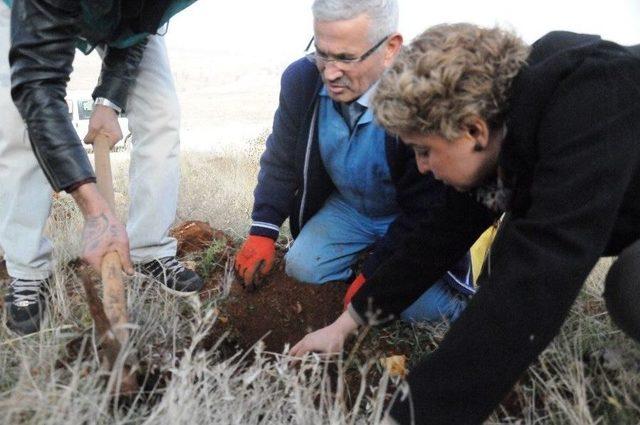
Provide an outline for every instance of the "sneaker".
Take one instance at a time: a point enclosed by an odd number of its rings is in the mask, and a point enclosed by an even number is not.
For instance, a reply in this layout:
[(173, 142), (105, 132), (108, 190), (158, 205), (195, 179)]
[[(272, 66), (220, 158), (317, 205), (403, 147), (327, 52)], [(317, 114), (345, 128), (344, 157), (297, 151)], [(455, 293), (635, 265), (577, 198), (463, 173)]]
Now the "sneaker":
[(24, 280), (15, 278), (11, 281), (8, 293), (5, 297), (4, 304), (7, 319), (6, 322), (8, 328), (12, 331), (20, 335), (26, 335), (38, 332), (44, 319), (44, 316), (47, 304), (46, 299), (46, 293), (48, 289), (48, 279), (38, 280)]
[(139, 268), (142, 273), (160, 282), (165, 290), (175, 295), (181, 296), (185, 296), (197, 293), (203, 287), (204, 283), (200, 276), (192, 270), (188, 269), (174, 257), (164, 257), (159, 259), (155, 259), (140, 265)]

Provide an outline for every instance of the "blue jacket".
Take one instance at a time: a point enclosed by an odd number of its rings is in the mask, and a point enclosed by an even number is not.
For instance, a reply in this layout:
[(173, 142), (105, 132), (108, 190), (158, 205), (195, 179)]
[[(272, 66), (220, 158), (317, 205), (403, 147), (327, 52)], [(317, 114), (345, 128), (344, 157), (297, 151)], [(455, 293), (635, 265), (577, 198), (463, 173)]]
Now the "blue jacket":
[[(323, 83), (315, 65), (303, 58), (291, 64), (283, 73), (278, 108), (275, 114), (272, 133), (267, 139), (265, 153), (261, 156), (257, 187), (254, 192), (255, 201), (252, 215), (253, 223), (249, 234), (277, 238), (281, 224), (289, 217), (292, 235), (296, 237), (305, 224), (323, 205), (335, 188), (322, 162), (317, 134), (318, 125), (316, 119), (319, 92)], [(396, 186), (397, 200), (401, 211), (397, 219), (393, 222), (384, 238), (376, 246), (364, 262), (363, 274), (369, 277), (383, 260), (400, 245), (405, 235), (415, 231), (414, 226), (417, 218), (435, 204), (444, 204), (447, 188), (430, 175), (424, 176), (419, 174), (412, 151), (395, 136), (387, 134), (385, 140), (385, 149), (392, 180)]]

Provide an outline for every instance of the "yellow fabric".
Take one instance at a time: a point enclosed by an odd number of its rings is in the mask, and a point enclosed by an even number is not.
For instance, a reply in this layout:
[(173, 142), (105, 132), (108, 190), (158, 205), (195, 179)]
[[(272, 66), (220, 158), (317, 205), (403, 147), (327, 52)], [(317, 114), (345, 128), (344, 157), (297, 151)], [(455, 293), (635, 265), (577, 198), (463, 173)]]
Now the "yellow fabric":
[(483, 232), (483, 233), (475, 242), (470, 249), (471, 263), (474, 285), (476, 285), (485, 260), (487, 256), (498, 229), (498, 224), (492, 226)]

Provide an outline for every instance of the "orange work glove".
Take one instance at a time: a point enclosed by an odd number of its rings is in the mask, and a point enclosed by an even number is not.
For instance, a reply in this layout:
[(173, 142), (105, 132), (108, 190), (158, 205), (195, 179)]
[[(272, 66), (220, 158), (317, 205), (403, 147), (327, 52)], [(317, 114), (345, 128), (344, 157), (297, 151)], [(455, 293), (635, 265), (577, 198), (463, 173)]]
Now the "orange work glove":
[(362, 287), (366, 280), (365, 276), (363, 274), (359, 274), (350, 285), (345, 295), (344, 300), (344, 305), (343, 303), (344, 310), (346, 310), (352, 299), (361, 287)]
[(235, 261), (235, 269), (238, 274), (245, 284), (256, 284), (257, 278), (266, 276), (272, 269), (275, 257), (275, 241), (269, 237), (249, 235), (236, 256)]

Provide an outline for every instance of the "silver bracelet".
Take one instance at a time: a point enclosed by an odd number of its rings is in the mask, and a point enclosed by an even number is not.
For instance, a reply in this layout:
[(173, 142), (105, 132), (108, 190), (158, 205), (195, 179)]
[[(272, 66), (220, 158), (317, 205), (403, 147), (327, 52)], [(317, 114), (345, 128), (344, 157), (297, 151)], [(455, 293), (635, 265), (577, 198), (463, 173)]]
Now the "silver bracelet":
[(116, 111), (118, 114), (122, 112), (122, 108), (119, 107), (119, 106), (107, 99), (102, 97), (97, 97), (94, 101), (94, 106), (99, 105), (105, 106), (110, 108)]

